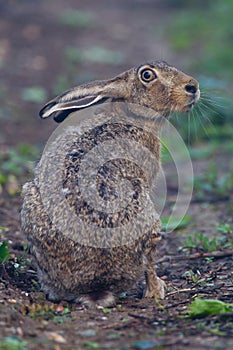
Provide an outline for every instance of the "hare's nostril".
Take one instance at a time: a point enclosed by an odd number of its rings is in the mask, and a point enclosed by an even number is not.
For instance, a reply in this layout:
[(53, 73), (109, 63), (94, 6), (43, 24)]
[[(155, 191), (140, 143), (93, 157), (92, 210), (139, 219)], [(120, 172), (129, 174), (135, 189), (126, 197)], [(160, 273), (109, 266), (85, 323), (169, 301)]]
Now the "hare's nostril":
[(190, 93), (191, 94), (195, 94), (197, 91), (197, 87), (194, 85), (186, 85), (185, 88), (186, 92)]

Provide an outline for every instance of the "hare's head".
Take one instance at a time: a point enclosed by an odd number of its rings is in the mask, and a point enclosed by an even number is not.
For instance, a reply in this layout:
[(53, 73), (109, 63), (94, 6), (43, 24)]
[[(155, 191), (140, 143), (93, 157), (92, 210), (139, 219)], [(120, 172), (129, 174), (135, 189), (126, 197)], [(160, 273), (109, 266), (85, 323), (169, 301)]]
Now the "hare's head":
[(73, 88), (63, 93), (46, 104), (40, 112), (42, 118), (53, 116), (55, 121), (60, 122), (64, 120), (69, 114), (77, 110), (85, 108), (94, 104), (105, 102), (106, 100), (119, 101), (123, 101), (136, 104), (150, 108), (166, 116), (173, 112), (188, 112), (198, 100), (200, 96), (199, 84), (195, 79), (178, 70), (174, 67), (170, 66), (164, 62), (156, 62), (142, 65), (137, 68), (133, 68), (123, 73), (112, 79), (103, 81), (96, 81)]

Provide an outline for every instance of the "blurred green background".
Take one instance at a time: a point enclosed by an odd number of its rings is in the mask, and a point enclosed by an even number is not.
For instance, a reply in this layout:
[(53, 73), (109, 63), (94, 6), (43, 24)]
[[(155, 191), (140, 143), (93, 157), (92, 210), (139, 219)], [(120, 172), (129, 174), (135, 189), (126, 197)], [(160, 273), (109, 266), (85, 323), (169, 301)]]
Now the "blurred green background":
[(178, 129), (190, 150), (193, 159), (209, 159), (217, 154), (233, 154), (233, 114), (232, 110), (233, 72), (232, 68), (233, 48), (233, 2), (229, 0), (204, 1), (176, 0), (121, 0), (117, 1), (105, 0), (96, 2), (90, 1), (68, 0), (48, 1), (10, 0), (6, 2), (0, 2), (0, 73), (1, 77), (0, 94), (0, 178), (1, 192), (5, 187), (9, 193), (15, 193), (23, 179), (28, 176), (34, 164), (30, 162), (37, 160), (44, 144), (52, 131), (57, 126), (52, 120), (41, 121), (38, 117), (38, 111), (48, 99), (74, 85), (96, 79), (107, 79), (133, 66), (144, 62), (162, 59), (195, 76), (201, 83), (202, 99), (196, 109), (188, 115), (177, 116), (171, 120)]

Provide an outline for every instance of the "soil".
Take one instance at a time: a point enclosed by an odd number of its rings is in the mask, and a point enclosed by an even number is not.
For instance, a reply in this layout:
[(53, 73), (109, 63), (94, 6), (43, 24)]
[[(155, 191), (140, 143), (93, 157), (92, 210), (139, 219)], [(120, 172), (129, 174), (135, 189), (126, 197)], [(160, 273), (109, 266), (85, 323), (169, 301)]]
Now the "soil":
[[(20, 229), (19, 213), (22, 202), (20, 194), (10, 195), (3, 189), (0, 200), (0, 226), (7, 227), (7, 231), (2, 232), (0, 239), (10, 241), (10, 260), (0, 267), (0, 338), (10, 337), (14, 340), (24, 340), (26, 349), (138, 349), (233, 349), (233, 313), (228, 313), (192, 318), (187, 316), (188, 305), (197, 297), (222, 300), (229, 303), (233, 302), (232, 250), (226, 249), (218, 251), (219, 257), (203, 256), (203, 251), (195, 249), (188, 254), (180, 249), (188, 235), (199, 230), (212, 238), (220, 222), (232, 224), (233, 194), (224, 199), (212, 198), (206, 202), (197, 201), (195, 193), (187, 214), (192, 215), (192, 221), (185, 227), (164, 235), (160, 245), (157, 267), (158, 275), (167, 282), (167, 293), (164, 301), (142, 299), (136, 292), (123, 296), (117, 307), (110, 309), (97, 308), (91, 311), (79, 305), (64, 303), (54, 304), (47, 301), (38, 284), (36, 273), (29, 256), (25, 249), (26, 239)], [(83, 81), (88, 76), (101, 79), (110, 77), (135, 64), (161, 57), (181, 66), (182, 59), (174, 54), (165, 40), (165, 35), (162, 31), (174, 10), (166, 8), (163, 1), (106, 1), (97, 2), (89, 1), (35, 1), (23, 0), (19, 2), (13, 0), (0, 3), (1, 16), (0, 21), (1, 113), (0, 148), (1, 152), (20, 143), (43, 145), (56, 125), (53, 121), (42, 122), (36, 117), (41, 104), (23, 101), (21, 97), (23, 88), (31, 86), (44, 86), (52, 97), (57, 76), (66, 69), (63, 55), (65, 47), (69, 46), (84, 49), (90, 46), (100, 45), (124, 53), (126, 59), (117, 65), (82, 62), (77, 66), (77, 76), (82, 76)], [(59, 17), (68, 8), (86, 10), (93, 14), (93, 27), (81, 28), (73, 28), (60, 24)], [(232, 158), (218, 153), (213, 159), (217, 164), (225, 164), (227, 170)], [(209, 160), (193, 161), (194, 170), (198, 172), (206, 168)], [(168, 202), (172, 202), (173, 194), (172, 184), (168, 190)], [(0, 349), (17, 349), (2, 346), (0, 341)]]

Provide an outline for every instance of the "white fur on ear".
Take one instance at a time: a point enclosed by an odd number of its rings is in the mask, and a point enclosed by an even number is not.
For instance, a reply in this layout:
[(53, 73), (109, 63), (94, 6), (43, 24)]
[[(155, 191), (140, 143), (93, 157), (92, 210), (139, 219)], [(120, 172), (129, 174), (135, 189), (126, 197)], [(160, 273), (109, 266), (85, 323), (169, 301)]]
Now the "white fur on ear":
[(40, 112), (40, 117), (42, 118), (46, 118), (51, 116), (52, 114), (57, 112), (66, 110), (79, 109), (85, 108), (94, 104), (99, 101), (105, 97), (101, 95), (97, 95), (99, 96), (87, 96), (75, 99), (68, 101), (61, 101), (63, 100), (57, 102), (53, 100), (46, 104), (42, 110)]

